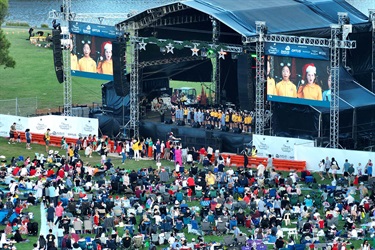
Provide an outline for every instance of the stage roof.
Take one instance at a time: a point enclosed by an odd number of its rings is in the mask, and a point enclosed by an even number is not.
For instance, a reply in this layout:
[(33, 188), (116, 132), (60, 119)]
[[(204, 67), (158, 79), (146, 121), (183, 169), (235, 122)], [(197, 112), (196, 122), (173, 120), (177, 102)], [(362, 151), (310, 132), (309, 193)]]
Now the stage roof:
[[(265, 0), (261, 1), (257, 0), (188, 0), (184, 1), (179, 1), (179, 3), (206, 14), (215, 18), (241, 35), (247, 37), (255, 36), (256, 32), (255, 21), (265, 21), (269, 33), (293, 34), (307, 32), (305, 35), (318, 35), (316, 31), (324, 32), (320, 35), (327, 35), (331, 24), (337, 24), (338, 20), (337, 12), (347, 12), (350, 19), (350, 23), (359, 28), (369, 28), (370, 24), (367, 16), (362, 13), (344, 0)], [(128, 19), (121, 23), (127, 22), (138, 21), (146, 15), (152, 15), (151, 10), (146, 10)]]

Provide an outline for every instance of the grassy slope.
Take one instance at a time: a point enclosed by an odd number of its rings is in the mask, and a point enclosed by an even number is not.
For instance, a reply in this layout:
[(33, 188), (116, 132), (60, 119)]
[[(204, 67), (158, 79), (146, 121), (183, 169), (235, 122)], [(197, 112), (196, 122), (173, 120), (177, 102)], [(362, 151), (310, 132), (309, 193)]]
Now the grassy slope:
[[(5, 33), (11, 44), (10, 52), (12, 57), (16, 60), (16, 69), (7, 68), (9, 69), (0, 68), (0, 100), (7, 99), (33, 97), (37, 97), (38, 101), (38, 108), (53, 108), (63, 105), (63, 85), (58, 83), (54, 72), (53, 57), (52, 49), (48, 48), (34, 46), (27, 40), (28, 36), (28, 28), (21, 27), (19, 28), (4, 28)], [(89, 104), (93, 102), (101, 103), (101, 84), (106, 82), (100, 80), (72, 77), (73, 99), (73, 104)], [(195, 87), (198, 95), (202, 92), (200, 83), (190, 82), (171, 81), (171, 88), (188, 87)], [(45, 30), (45, 33), (52, 32), (49, 30)]]
[[(56, 77), (54, 70), (52, 49), (48, 48), (34, 46), (27, 40), (28, 36), (28, 28), (4, 28), (5, 34), (11, 43), (10, 54), (16, 61), (16, 69), (7, 68), (9, 69), (0, 68), (0, 100), (4, 99), (8, 99), (28, 97), (38, 97), (38, 108), (53, 108), (63, 104), (63, 85), (58, 83)], [(102, 81), (75, 77), (73, 80), (73, 104), (82, 104), (96, 102), (101, 102), (101, 86)], [(52, 32), (47, 30), (44, 32)]]

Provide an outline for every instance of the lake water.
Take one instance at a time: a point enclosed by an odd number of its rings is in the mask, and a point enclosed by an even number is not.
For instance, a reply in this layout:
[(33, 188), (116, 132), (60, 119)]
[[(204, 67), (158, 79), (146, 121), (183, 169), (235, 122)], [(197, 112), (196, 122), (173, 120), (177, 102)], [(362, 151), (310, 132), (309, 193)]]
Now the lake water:
[[(124, 18), (119, 21), (124, 20), (127, 13), (145, 10), (151, 7), (172, 2), (175, 0), (72, 0), (72, 12), (79, 13), (124, 13)], [(28, 23), (33, 26), (39, 26), (42, 24), (50, 24), (52, 20), (47, 18), (50, 10), (59, 10), (63, 0), (9, 0), (9, 15), (7, 19), (9, 21), (23, 21)], [(347, 0), (347, 1), (366, 15), (368, 15), (368, 9), (375, 9), (375, 0)]]
[[(124, 17), (120, 21), (124, 20), (127, 13), (141, 11), (156, 6), (168, 3), (175, 2), (175, 0), (72, 0), (72, 12), (79, 13), (124, 13)], [(9, 0), (9, 5), (7, 21), (21, 21), (29, 23), (31, 25), (40, 27), (41, 24), (48, 24), (50, 27), (52, 20), (47, 18), (49, 11), (56, 10), (60, 10), (60, 6), (63, 1), (61, 0)]]

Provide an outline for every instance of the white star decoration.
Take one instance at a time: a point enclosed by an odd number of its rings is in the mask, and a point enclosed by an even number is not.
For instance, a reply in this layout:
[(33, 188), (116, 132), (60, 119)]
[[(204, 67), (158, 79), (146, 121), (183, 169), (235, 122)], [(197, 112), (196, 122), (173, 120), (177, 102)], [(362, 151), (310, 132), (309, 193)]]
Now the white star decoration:
[(224, 49), (222, 49), (218, 52), (219, 56), (219, 59), (221, 59), (225, 60), (225, 55), (228, 53), (222, 50)]
[(199, 49), (195, 46), (197, 45), (194, 45), (194, 48), (191, 49), (192, 53), (192, 56), (195, 56), (193, 55), (198, 56)]
[(173, 50), (174, 48), (172, 44), (170, 43), (166, 46), (167, 52), (167, 53), (171, 53), (174, 54)]
[(148, 44), (144, 42), (144, 40), (142, 40), (142, 42), (139, 43), (139, 50), (146, 50), (146, 45)]

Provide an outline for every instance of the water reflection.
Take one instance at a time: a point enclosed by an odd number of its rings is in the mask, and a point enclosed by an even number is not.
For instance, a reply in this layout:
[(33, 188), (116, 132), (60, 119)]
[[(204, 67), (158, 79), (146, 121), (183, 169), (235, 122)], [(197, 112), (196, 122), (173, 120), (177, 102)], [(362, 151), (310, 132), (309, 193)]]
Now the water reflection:
[[(52, 10), (59, 10), (63, 0), (9, 0), (9, 16), (7, 17), (7, 21), (20, 21), (27, 22), (33, 26), (39, 26), (42, 24), (48, 24), (50, 27), (51, 20), (48, 19), (48, 13)], [(162, 4), (173, 2), (176, 0), (104, 0), (72, 0), (72, 11), (76, 13), (128, 13), (134, 11), (138, 11)]]

